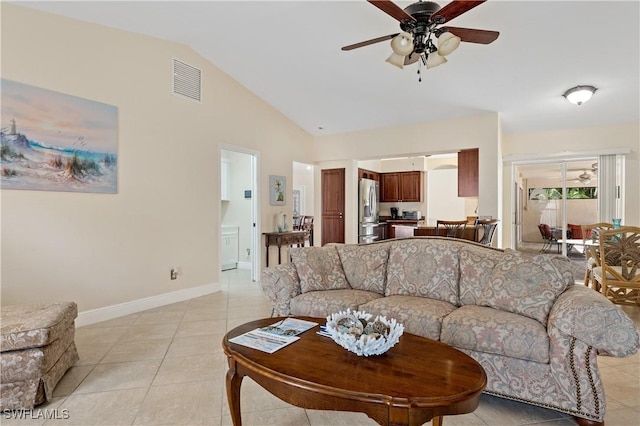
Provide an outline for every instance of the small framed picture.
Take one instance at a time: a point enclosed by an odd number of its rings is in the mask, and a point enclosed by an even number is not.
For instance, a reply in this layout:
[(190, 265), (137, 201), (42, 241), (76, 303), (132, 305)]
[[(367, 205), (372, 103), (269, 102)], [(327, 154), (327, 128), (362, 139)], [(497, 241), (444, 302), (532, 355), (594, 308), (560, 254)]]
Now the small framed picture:
[(279, 206), (284, 206), (286, 203), (286, 176), (269, 175), (269, 183), (270, 205)]

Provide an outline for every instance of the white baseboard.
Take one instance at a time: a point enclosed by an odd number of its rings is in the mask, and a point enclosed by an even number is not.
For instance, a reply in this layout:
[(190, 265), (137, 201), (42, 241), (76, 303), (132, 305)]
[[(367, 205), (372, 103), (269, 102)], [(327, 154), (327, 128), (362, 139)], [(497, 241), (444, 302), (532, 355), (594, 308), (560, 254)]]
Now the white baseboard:
[(239, 263), (238, 261), (237, 268), (240, 269), (251, 270), (252, 265), (251, 262), (245, 261), (240, 261)]
[(127, 315), (162, 306), (221, 291), (221, 287), (219, 283), (212, 283), (204, 285), (171, 292), (131, 301), (86, 311), (79, 313), (75, 321), (77, 327), (84, 326), (108, 320)]

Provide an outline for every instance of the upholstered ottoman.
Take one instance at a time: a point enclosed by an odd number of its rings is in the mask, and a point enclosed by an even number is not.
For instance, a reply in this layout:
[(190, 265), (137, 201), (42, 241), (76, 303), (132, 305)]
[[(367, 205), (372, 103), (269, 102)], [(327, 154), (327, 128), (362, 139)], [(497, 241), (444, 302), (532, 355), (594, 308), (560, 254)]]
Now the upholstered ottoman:
[(40, 305), (18, 305), (4, 306), (0, 308), (1, 333), (0, 340), (0, 361), (1, 369), (0, 392), (0, 409), (5, 410), (31, 409), (36, 405), (51, 399), (53, 390), (66, 371), (79, 359), (74, 341), (75, 329), (74, 321), (77, 316), (77, 305), (71, 302)]

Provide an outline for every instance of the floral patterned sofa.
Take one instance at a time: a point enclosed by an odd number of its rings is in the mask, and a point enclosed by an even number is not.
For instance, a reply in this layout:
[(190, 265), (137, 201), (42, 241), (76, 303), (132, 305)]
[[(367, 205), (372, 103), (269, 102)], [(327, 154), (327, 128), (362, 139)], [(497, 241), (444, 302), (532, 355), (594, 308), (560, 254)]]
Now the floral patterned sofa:
[(366, 245), (332, 245), (291, 249), (292, 262), (264, 269), (261, 278), (262, 289), (273, 304), (272, 316), (303, 315), (320, 317), (349, 308), (392, 317), (405, 324), (405, 331), (448, 343), (476, 359), (484, 368), (488, 376), (487, 393), (568, 413), (580, 424), (603, 424), (606, 409), (604, 391), (597, 363), (597, 355), (624, 357), (636, 353), (640, 344), (640, 335), (632, 320), (620, 309), (594, 290), (574, 283), (571, 262), (564, 256), (548, 254), (531, 255), (508, 249), (500, 250), (457, 239), (430, 237), (417, 237), (384, 241)]

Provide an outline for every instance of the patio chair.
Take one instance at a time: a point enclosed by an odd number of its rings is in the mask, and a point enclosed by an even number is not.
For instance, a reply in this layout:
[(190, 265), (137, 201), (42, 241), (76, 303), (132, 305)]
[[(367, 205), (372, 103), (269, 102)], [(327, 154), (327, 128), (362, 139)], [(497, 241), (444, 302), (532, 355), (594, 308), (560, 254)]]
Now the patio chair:
[(555, 244), (557, 247), (557, 252), (560, 253), (560, 243), (556, 237), (553, 234), (552, 230), (548, 224), (540, 224), (539, 227), (540, 232), (545, 243), (542, 248), (540, 252), (548, 252)]

